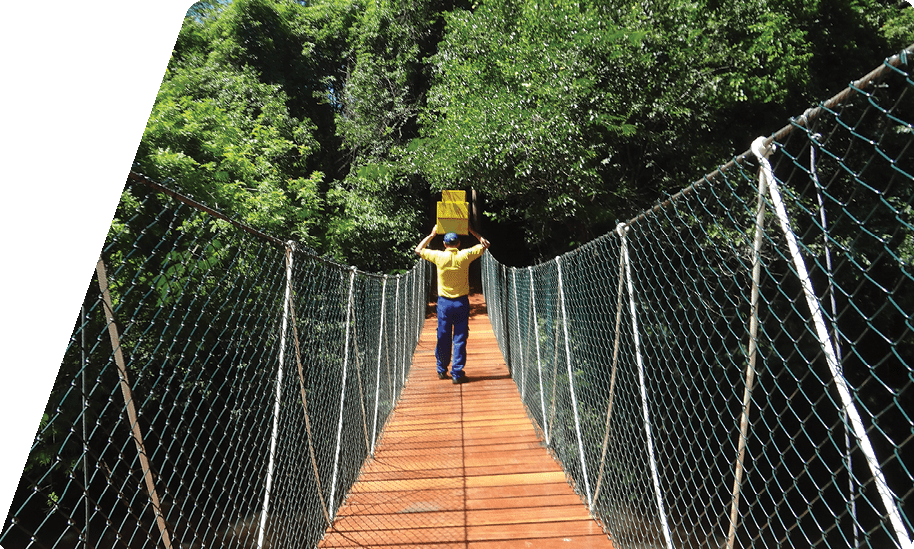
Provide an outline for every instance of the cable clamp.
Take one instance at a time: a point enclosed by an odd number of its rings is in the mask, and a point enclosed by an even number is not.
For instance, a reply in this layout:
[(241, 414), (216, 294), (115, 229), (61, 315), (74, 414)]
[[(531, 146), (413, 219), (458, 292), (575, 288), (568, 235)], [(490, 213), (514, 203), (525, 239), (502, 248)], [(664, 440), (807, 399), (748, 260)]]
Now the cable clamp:
[(776, 147), (773, 142), (769, 142), (769, 138), (763, 137), (758, 137), (753, 142), (751, 146), (751, 150), (756, 157), (760, 159), (766, 159), (775, 151)]

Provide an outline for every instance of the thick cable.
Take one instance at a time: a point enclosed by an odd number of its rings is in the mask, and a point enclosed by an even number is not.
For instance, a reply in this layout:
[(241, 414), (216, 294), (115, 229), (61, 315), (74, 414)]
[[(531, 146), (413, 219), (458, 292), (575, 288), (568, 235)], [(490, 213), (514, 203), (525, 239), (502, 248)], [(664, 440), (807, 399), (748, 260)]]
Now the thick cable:
[[(367, 412), (365, 406), (365, 398), (361, 374), (361, 357), (358, 346), (357, 318), (353, 318), (353, 335), (352, 337), (355, 362), (355, 370), (357, 381), (357, 385), (359, 396), (359, 402), (362, 420), (363, 434), (366, 451), (369, 455), (371, 452), (371, 445), (369, 441), (368, 424)], [(355, 316), (355, 311), (353, 305), (353, 316)]]
[(636, 362), (638, 368), (643, 420), (654, 491), (665, 542), (667, 549), (673, 549), (672, 538), (660, 485), (658, 468), (654, 448), (643, 361), (640, 348), (640, 341), (634, 292), (627, 242), (628, 226), (620, 223), (616, 230), (621, 238), (621, 244), (622, 258), (625, 270), (632, 322)]
[(546, 444), (550, 445), (550, 435), (548, 425), (548, 418), (546, 412), (544, 392), (542, 377), (542, 372), (539, 337), (538, 320), (536, 309), (535, 289), (533, 275), (532, 266), (528, 270), (530, 277), (530, 291), (532, 302), (533, 323), (535, 336), (537, 360), (537, 368), (539, 376), (539, 386), (542, 416), (542, 423)]
[(560, 329), (558, 321), (552, 323), (553, 331), (549, 340), (554, 342), (553, 347), (554, 354), (552, 360), (548, 363), (553, 365), (551, 383), (550, 385), (551, 389), (549, 401), (550, 401), (549, 414), (548, 420), (551, 432), (555, 432), (554, 428), (557, 411), (558, 400), (556, 396), (558, 385), (557, 379), (558, 373), (559, 336), (558, 335)]
[(760, 137), (752, 143), (752, 150), (761, 163), (763, 172), (768, 181), (769, 194), (786, 240), (792, 260), (803, 289), (806, 301), (814, 322), (815, 331), (842, 403), (842, 408), (851, 424), (859, 445), (867, 461), (877, 489), (895, 534), (900, 549), (912, 549), (912, 543), (898, 507), (895, 496), (888, 485), (876, 456), (865, 427), (854, 403), (852, 394), (840, 368), (823, 315), (803, 258), (800, 252), (796, 237), (792, 229), (771, 167), (767, 158), (773, 151), (770, 138)]
[[(524, 360), (523, 340), (518, 330), (518, 336), (516, 339), (519, 348), (521, 368), (520, 377), (520, 389), (522, 400), (525, 398), (525, 376), (526, 369), (523, 364)], [(520, 317), (518, 307), (517, 287), (516, 274), (516, 268), (512, 268), (512, 275), (514, 299), (515, 315), (518, 320), (517, 325), (517, 329), (520, 330)]]
[(305, 385), (303, 370), (303, 365), (301, 359), (300, 344), (297, 332), (297, 322), (294, 303), (294, 296), (290, 296), (289, 309), (295, 349), (295, 356), (300, 388), (309, 455), (314, 474), (318, 497), (325, 520), (328, 526), (331, 524), (331, 520), (324, 497), (320, 475), (313, 443), (313, 434), (310, 422), (310, 415), (308, 407), (307, 393)]
[(598, 476), (594, 491), (593, 503), (590, 510), (593, 511), (599, 497), (605, 464), (607, 455), (614, 399), (620, 343), (624, 285), (624, 264), (620, 255), (618, 278), (614, 344), (610, 382), (605, 425)]
[(757, 203), (752, 261), (752, 280), (750, 304), (748, 354), (742, 403), (737, 455), (734, 467), (734, 481), (731, 496), (731, 509), (727, 543), (727, 549), (733, 549), (739, 520), (739, 503), (745, 468), (745, 456), (748, 443), (748, 432), (752, 393), (754, 388), (758, 347), (759, 306), (761, 271), (761, 252), (764, 234), (764, 221), (766, 210), (765, 194), (767, 190), (767, 179), (760, 170), (757, 197)]
[(579, 416), (579, 409), (574, 388), (570, 338), (569, 339), (568, 322), (563, 286), (561, 265), (561, 261), (558, 256), (556, 259), (559, 295), (562, 315), (565, 343), (566, 359), (569, 387), (575, 424), (575, 430), (578, 444), (580, 461), (583, 475), (585, 492), (587, 496), (588, 508), (592, 508), (593, 502), (588, 476), (582, 435), (581, 424)]
[(345, 403), (345, 399), (347, 384), (347, 373), (349, 354), (350, 322), (353, 303), (353, 293), (356, 270), (353, 268), (350, 272), (350, 280), (346, 311), (344, 352), (342, 373), (340, 401), (340, 411), (336, 439), (330, 499), (331, 513), (331, 519), (335, 518), (335, 513), (337, 509), (335, 496), (339, 466), (339, 460), (342, 441), (342, 434), (344, 419)]

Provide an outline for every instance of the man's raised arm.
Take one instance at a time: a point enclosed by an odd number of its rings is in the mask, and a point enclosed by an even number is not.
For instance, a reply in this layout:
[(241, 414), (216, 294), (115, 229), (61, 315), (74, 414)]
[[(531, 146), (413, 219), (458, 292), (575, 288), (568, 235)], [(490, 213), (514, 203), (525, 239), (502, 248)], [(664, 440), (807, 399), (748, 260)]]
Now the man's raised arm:
[(414, 250), (417, 255), (420, 255), (422, 251), (426, 248), (431, 241), (437, 234), (437, 223), (432, 229), (431, 234), (424, 238)]

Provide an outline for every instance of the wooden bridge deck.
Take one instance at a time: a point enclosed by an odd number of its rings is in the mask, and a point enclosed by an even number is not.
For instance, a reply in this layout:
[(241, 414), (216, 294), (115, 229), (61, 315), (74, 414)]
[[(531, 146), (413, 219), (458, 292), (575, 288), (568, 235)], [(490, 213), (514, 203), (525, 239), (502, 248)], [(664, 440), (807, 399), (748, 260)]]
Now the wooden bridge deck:
[(437, 378), (434, 357), (436, 319), (429, 317), (422, 332), (407, 385), (377, 447), (375, 458), (368, 462), (320, 547), (366, 547), (505, 548), (598, 547), (612, 548), (612, 544), (567, 482), (562, 470), (542, 444), (527, 415), (498, 348), (481, 295), (471, 296), (470, 336), (468, 346), (467, 383), (459, 385)]

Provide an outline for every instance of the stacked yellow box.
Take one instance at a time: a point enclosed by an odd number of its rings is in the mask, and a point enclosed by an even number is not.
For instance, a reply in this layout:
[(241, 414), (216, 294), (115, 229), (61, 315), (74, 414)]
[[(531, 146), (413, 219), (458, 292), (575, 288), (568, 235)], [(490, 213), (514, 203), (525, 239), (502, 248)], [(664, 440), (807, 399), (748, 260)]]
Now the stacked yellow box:
[(468, 203), (465, 201), (466, 195), (465, 191), (457, 190), (444, 190), (442, 193), (442, 200), (437, 203), (437, 234), (444, 234), (453, 232), (459, 235), (468, 235)]

